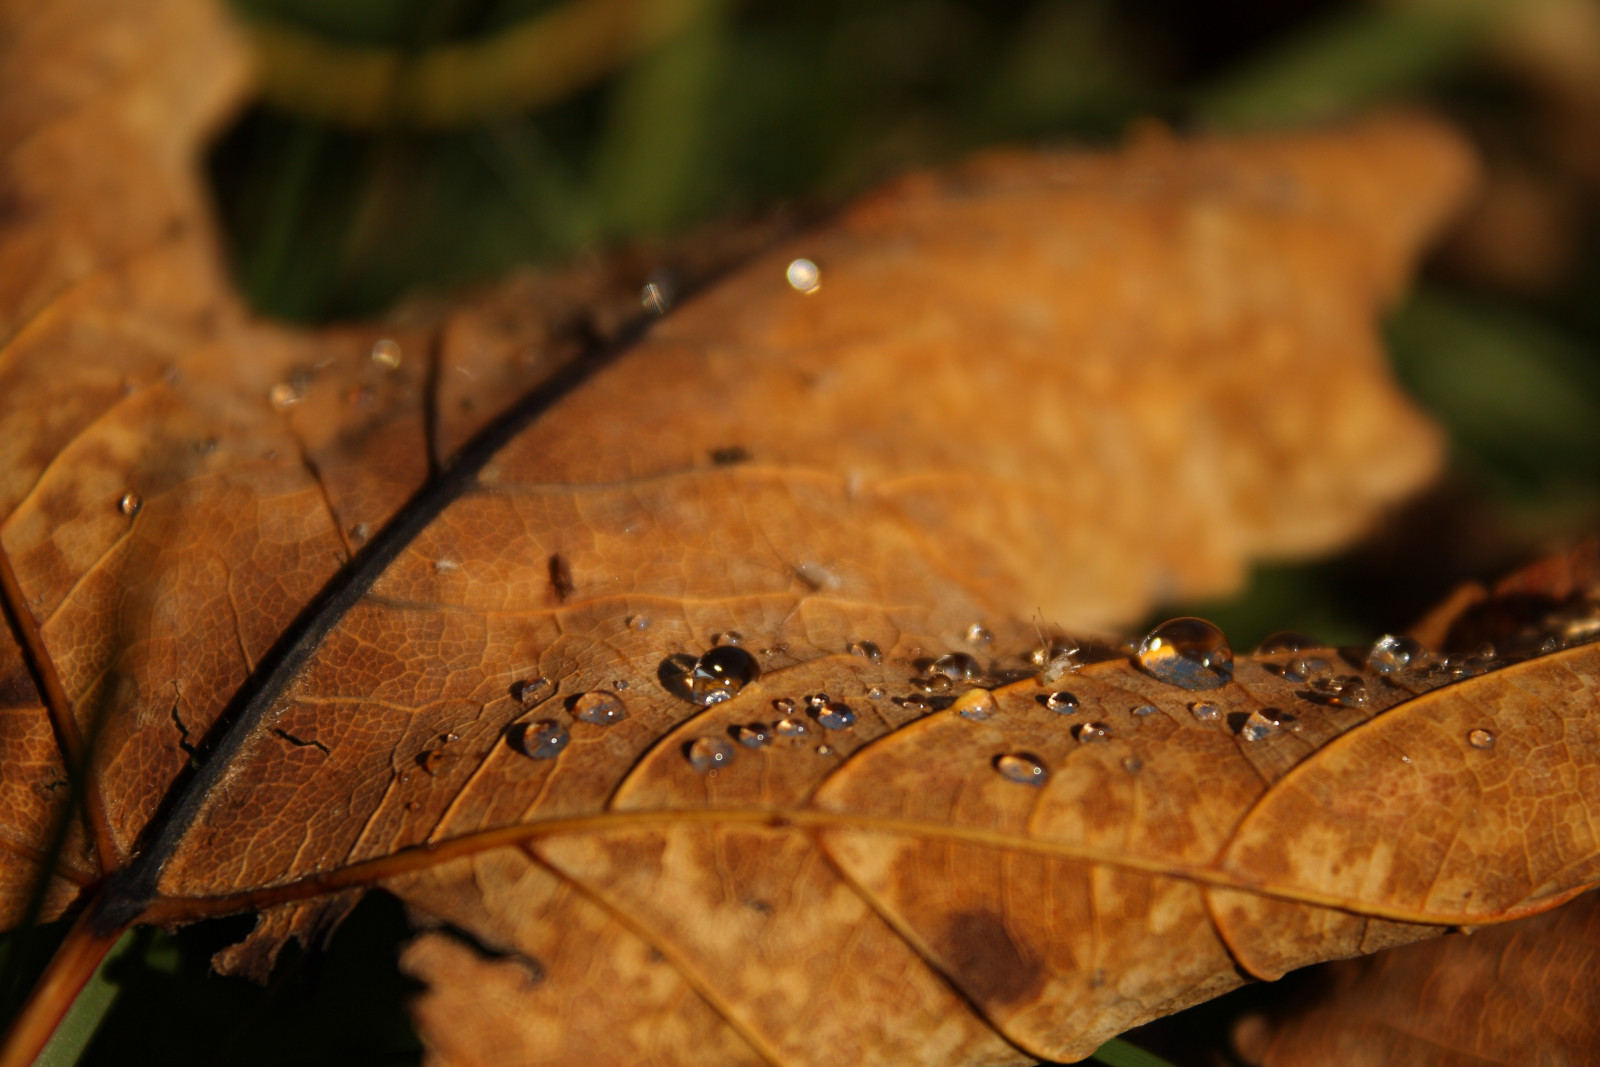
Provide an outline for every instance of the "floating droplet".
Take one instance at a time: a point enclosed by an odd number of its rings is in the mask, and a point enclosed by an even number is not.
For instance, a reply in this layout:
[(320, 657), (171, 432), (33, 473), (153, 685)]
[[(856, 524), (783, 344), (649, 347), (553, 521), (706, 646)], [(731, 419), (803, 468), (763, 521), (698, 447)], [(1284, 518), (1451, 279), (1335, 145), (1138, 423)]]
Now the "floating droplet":
[(1218, 720), (1221, 716), (1220, 708), (1216, 704), (1207, 702), (1196, 702), (1189, 705), (1189, 709), (1197, 720), (1209, 722)]
[(1257, 649), (1257, 654), (1268, 655), (1300, 651), (1322, 647), (1322, 642), (1301, 632), (1285, 630), (1274, 633), (1263, 640)]
[(398, 368), (401, 362), (402, 354), (401, 346), (394, 340), (386, 338), (375, 342), (371, 349), (370, 356), (372, 362), (386, 369), (391, 370)]
[(1399, 672), (1409, 667), (1420, 666), (1427, 656), (1419, 642), (1401, 635), (1385, 635), (1374, 644), (1367, 658), (1368, 665), (1381, 674), (1387, 675)]
[(946, 654), (933, 661), (928, 668), (929, 679), (942, 676), (954, 682), (961, 682), (973, 679), (981, 672), (980, 665), (973, 657), (965, 653), (956, 652)]
[(131, 518), (137, 515), (142, 507), (142, 498), (136, 492), (128, 491), (121, 496), (118, 502), (118, 509), (122, 515)]
[(632, 614), (627, 617), (626, 621), (626, 625), (629, 630), (637, 632), (647, 630), (651, 624), (651, 620), (649, 616), (640, 614)]
[(712, 635), (710, 644), (714, 647), (731, 646), (740, 646), (743, 642), (743, 635), (737, 631), (723, 631)]
[(647, 311), (656, 315), (663, 315), (671, 305), (671, 297), (669, 291), (662, 285), (652, 282), (643, 286), (640, 295), (641, 306)]
[(813, 261), (803, 258), (797, 258), (789, 263), (786, 269), (786, 280), (791, 287), (800, 292), (808, 294), (816, 292), (820, 286), (820, 270)]
[(1141, 717), (1146, 717), (1157, 713), (1159, 709), (1155, 704), (1144, 704), (1131, 709), (1132, 714)]
[(545, 677), (538, 677), (533, 679), (517, 681), (511, 684), (510, 691), (512, 698), (525, 705), (531, 705), (547, 698), (554, 693), (554, 686)]
[(875, 642), (863, 640), (851, 642), (847, 648), (849, 654), (866, 659), (870, 662), (877, 663), (881, 661), (881, 650)]
[(1076, 739), (1080, 744), (1087, 744), (1105, 742), (1110, 740), (1111, 734), (1109, 727), (1103, 723), (1097, 722), (1090, 722), (1076, 726), (1073, 731)]
[(962, 717), (974, 721), (982, 721), (991, 717), (998, 709), (996, 700), (990, 691), (983, 689), (972, 689), (963, 694), (950, 708)]
[(572, 705), (572, 712), (575, 718), (588, 723), (603, 726), (611, 726), (626, 718), (626, 709), (622, 701), (612, 694), (597, 690), (580, 695)]
[(1487, 729), (1477, 728), (1469, 732), (1468, 741), (1471, 746), (1477, 749), (1484, 750), (1492, 748), (1496, 741), (1495, 735)]
[(1190, 690), (1201, 690), (1221, 687), (1232, 679), (1232, 652), (1221, 630), (1205, 619), (1182, 617), (1163, 623), (1148, 634), (1137, 651), (1137, 658), (1142, 668), (1159, 680)]
[(774, 726), (775, 733), (779, 736), (789, 738), (801, 738), (810, 734), (810, 727), (804, 720), (794, 717), (786, 717), (776, 722)]
[(976, 645), (989, 645), (992, 640), (992, 633), (980, 623), (974, 622), (968, 627), (965, 636), (968, 643)]
[(703, 736), (686, 745), (685, 754), (692, 768), (702, 774), (715, 770), (730, 763), (735, 753), (733, 746), (724, 738), (709, 736)]
[(995, 769), (1008, 780), (1025, 785), (1042, 786), (1048, 778), (1049, 772), (1041, 760), (1029, 753), (1016, 753), (997, 756), (993, 762)]
[(1070, 692), (1062, 690), (1050, 693), (1044, 699), (1044, 707), (1059, 714), (1072, 714), (1079, 710), (1079, 699)]
[(757, 723), (750, 723), (735, 727), (733, 733), (736, 740), (743, 746), (749, 748), (757, 748), (766, 746), (771, 742), (772, 732), (765, 724)]
[(736, 646), (729, 645), (712, 649), (701, 657), (691, 677), (692, 700), (701, 705), (710, 705), (729, 699), (759, 675), (759, 668), (752, 656)]
[(1283, 721), (1276, 709), (1254, 709), (1239, 729), (1239, 733), (1244, 740), (1252, 742), (1261, 740), (1283, 729)]
[(284, 412), (304, 398), (300, 389), (289, 383), (278, 383), (271, 387), (268, 394), (269, 403), (277, 412)]
[(1307, 683), (1330, 677), (1332, 673), (1332, 665), (1328, 660), (1320, 657), (1297, 657), (1287, 662), (1283, 669), (1283, 675), (1288, 682)]
[(524, 724), (511, 735), (515, 747), (530, 758), (541, 760), (554, 759), (566, 748), (570, 740), (570, 735), (566, 727), (555, 720), (544, 719)]
[(840, 701), (827, 700), (815, 709), (816, 721), (828, 730), (839, 730), (853, 726), (857, 720), (855, 712), (846, 704)]

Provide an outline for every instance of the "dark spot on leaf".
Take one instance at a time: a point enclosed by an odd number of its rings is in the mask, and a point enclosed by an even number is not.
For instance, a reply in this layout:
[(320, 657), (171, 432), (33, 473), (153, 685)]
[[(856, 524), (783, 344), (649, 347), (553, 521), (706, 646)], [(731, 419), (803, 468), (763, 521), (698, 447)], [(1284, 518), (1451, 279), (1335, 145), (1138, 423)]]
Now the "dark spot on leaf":
[(1228, 713), (1226, 721), (1231, 732), (1236, 735), (1240, 734), (1243, 730), (1245, 725), (1249, 720), (1249, 713), (1236, 711)]
[(734, 445), (710, 449), (709, 455), (714, 465), (727, 466), (750, 462), (752, 457), (749, 451), (742, 446)]
[(8, 669), (0, 673), (0, 709), (37, 707), (42, 703), (29, 672), (20, 660), (8, 665)]
[(561, 554), (551, 554), (548, 560), (548, 575), (551, 588), (558, 602), (564, 602), (573, 592), (575, 588), (569, 563)]
[(1031, 1002), (1039, 996), (1047, 976), (1041, 963), (1013, 941), (1000, 916), (991, 911), (958, 912), (950, 917), (935, 948), (951, 968), (951, 979), (979, 1004), (1012, 1007)]

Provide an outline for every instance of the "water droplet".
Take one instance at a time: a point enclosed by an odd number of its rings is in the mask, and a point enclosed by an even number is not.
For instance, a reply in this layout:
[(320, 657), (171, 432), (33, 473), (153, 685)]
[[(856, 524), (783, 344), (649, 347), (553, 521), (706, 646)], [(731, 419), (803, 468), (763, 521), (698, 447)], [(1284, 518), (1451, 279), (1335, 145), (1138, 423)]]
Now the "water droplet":
[(855, 712), (846, 704), (840, 701), (829, 700), (816, 707), (815, 714), (818, 723), (828, 730), (839, 730), (853, 726), (857, 720)]
[(1010, 781), (1026, 785), (1041, 786), (1047, 781), (1049, 773), (1042, 761), (1029, 753), (1015, 753), (997, 756), (993, 762), (995, 769), (1004, 777)]
[(1196, 702), (1189, 705), (1189, 709), (1197, 720), (1209, 722), (1218, 720), (1221, 716), (1221, 711), (1217, 705), (1209, 702)]
[(804, 720), (794, 717), (786, 717), (775, 722), (774, 729), (777, 735), (788, 738), (801, 738), (810, 734), (810, 727)]
[(130, 518), (135, 517), (141, 509), (143, 502), (141, 496), (135, 492), (128, 491), (121, 496), (118, 502), (118, 509), (121, 514)]
[(1073, 714), (1079, 710), (1079, 699), (1070, 692), (1062, 690), (1050, 693), (1044, 699), (1044, 706), (1048, 709), (1059, 714)]
[(570, 740), (570, 735), (566, 727), (555, 720), (545, 719), (523, 724), (510, 735), (515, 747), (530, 758), (541, 760), (554, 759), (566, 748)]
[(1240, 728), (1239, 733), (1244, 740), (1252, 742), (1261, 740), (1277, 732), (1283, 728), (1284, 723), (1276, 708), (1253, 710)]
[(1146, 717), (1157, 713), (1159, 709), (1155, 704), (1144, 704), (1131, 709), (1132, 714), (1141, 717)]
[(762, 648), (759, 653), (764, 656), (771, 656), (786, 652), (788, 651), (789, 645), (785, 642), (781, 642), (773, 646)]
[(446, 558), (441, 558), (434, 561), (433, 566), (436, 572), (441, 574), (450, 573), (454, 573), (460, 569), (460, 564), (452, 559)]
[(1487, 729), (1478, 728), (1471, 730), (1467, 736), (1469, 744), (1476, 749), (1485, 750), (1492, 748), (1496, 741), (1495, 735)]
[(740, 745), (749, 748), (757, 748), (766, 746), (771, 742), (772, 732), (764, 723), (751, 723), (738, 726), (734, 728), (733, 735)]
[(980, 623), (974, 622), (968, 627), (965, 636), (968, 643), (976, 645), (989, 645), (992, 640), (992, 633)]
[(792, 714), (796, 706), (793, 699), (786, 697), (773, 699), (772, 704), (780, 715), (787, 715)]
[(1367, 658), (1368, 665), (1381, 674), (1387, 675), (1396, 673), (1412, 666), (1420, 666), (1426, 658), (1426, 653), (1417, 641), (1401, 635), (1385, 635), (1374, 644)]
[(1232, 679), (1232, 652), (1221, 630), (1205, 619), (1182, 617), (1165, 622), (1151, 631), (1144, 639), (1137, 652), (1138, 661), (1145, 671), (1160, 680), (1190, 690), (1201, 690), (1221, 687)]
[(1313, 699), (1323, 703), (1335, 706), (1358, 708), (1366, 706), (1369, 697), (1363, 679), (1355, 675), (1345, 675), (1336, 677), (1320, 678), (1311, 682), (1309, 686)]
[(875, 700), (880, 699), (885, 695), (885, 691), (881, 687), (873, 686), (867, 692), (868, 698)]
[(625, 690), (629, 688), (629, 683), (627, 680), (619, 679), (613, 681), (613, 689), (620, 691)]
[(931, 709), (931, 704), (924, 697), (917, 695), (910, 695), (894, 700), (898, 705), (908, 711), (915, 713), (925, 713)]
[(553, 685), (544, 676), (528, 680), (520, 680), (511, 684), (510, 691), (512, 698), (525, 705), (531, 705), (548, 698), (554, 691)]
[(629, 630), (637, 632), (647, 630), (651, 624), (651, 620), (649, 616), (640, 614), (632, 614), (627, 617), (626, 621), (626, 625)]
[(881, 650), (875, 642), (863, 640), (851, 642), (847, 647), (847, 652), (854, 656), (864, 658), (873, 663), (881, 662)]
[(1144, 765), (1141, 759), (1136, 756), (1131, 756), (1121, 759), (1121, 766), (1127, 773), (1136, 775), (1142, 770)]
[(1086, 744), (1106, 742), (1110, 740), (1111, 734), (1109, 727), (1099, 722), (1091, 722), (1077, 725), (1073, 731), (1077, 741), (1081, 744)]
[(988, 720), (998, 709), (993, 693), (984, 689), (972, 689), (963, 694), (950, 708), (962, 717), (974, 721)]
[(1283, 668), (1283, 675), (1288, 682), (1307, 683), (1330, 677), (1332, 673), (1332, 664), (1322, 657), (1299, 657), (1290, 660)]
[(1562, 646), (1562, 642), (1560, 638), (1552, 635), (1544, 638), (1541, 642), (1538, 650), (1540, 654), (1549, 654), (1560, 650)]
[(950, 678), (942, 674), (937, 674), (924, 679), (913, 679), (912, 682), (923, 692), (929, 694), (939, 694), (948, 693), (953, 687), (953, 683)]
[(712, 635), (710, 642), (713, 647), (734, 646), (740, 646), (743, 642), (743, 635), (737, 631), (723, 631)]
[(611, 726), (626, 718), (626, 710), (622, 701), (612, 694), (597, 690), (580, 695), (572, 705), (572, 712), (575, 718), (588, 723), (603, 726)]
[(976, 677), (981, 671), (980, 665), (973, 657), (965, 653), (956, 652), (946, 654), (933, 661), (928, 668), (929, 679), (942, 676), (953, 682), (967, 681)]
[(1263, 640), (1257, 649), (1257, 655), (1268, 655), (1302, 651), (1322, 647), (1322, 642), (1301, 632), (1286, 630), (1274, 633)]
[(652, 282), (647, 284), (641, 289), (640, 302), (643, 309), (655, 315), (663, 315), (671, 305), (671, 295), (666, 287), (660, 284)]
[(276, 384), (269, 389), (268, 398), (273, 409), (279, 412), (285, 412), (295, 404), (303, 401), (303, 394), (295, 385), (286, 382)]
[(709, 650), (697, 660), (683, 654), (675, 654), (662, 661), (657, 673), (661, 684), (670, 692), (700, 706), (710, 706), (730, 699), (759, 676), (760, 671), (754, 657), (736, 645), (722, 645)]
[(702, 774), (715, 770), (730, 763), (735, 753), (733, 746), (723, 738), (711, 736), (702, 736), (687, 745), (685, 749), (686, 756), (692, 768)]
[(358, 523), (350, 528), (349, 535), (353, 542), (363, 542), (369, 537), (370, 531), (367, 523)]
[(827, 744), (820, 744), (815, 750), (817, 755), (823, 757), (829, 757), (835, 754), (835, 749), (831, 746)]
[(829, 700), (828, 694), (824, 693), (806, 694), (804, 700), (805, 704), (813, 713)]
[(816, 292), (820, 286), (820, 270), (813, 261), (803, 258), (797, 258), (789, 263), (786, 269), (786, 280), (791, 287), (802, 293), (810, 294)]
[(388, 370), (392, 370), (398, 368), (401, 362), (402, 354), (401, 346), (394, 340), (386, 338), (375, 342), (369, 355), (373, 363)]

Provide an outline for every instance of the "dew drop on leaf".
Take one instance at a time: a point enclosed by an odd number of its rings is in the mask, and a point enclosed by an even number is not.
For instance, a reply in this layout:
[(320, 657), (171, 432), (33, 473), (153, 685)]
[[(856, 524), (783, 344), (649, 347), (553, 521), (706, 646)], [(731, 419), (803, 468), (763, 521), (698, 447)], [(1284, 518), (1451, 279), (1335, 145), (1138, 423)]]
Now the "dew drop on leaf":
[(1381, 674), (1387, 675), (1396, 673), (1412, 666), (1420, 665), (1426, 655), (1420, 644), (1411, 638), (1400, 635), (1385, 635), (1374, 644), (1367, 658), (1368, 665)]
[(686, 745), (685, 754), (693, 770), (703, 774), (728, 764), (732, 760), (735, 750), (729, 742), (719, 737), (703, 736)]
[(1044, 706), (1048, 709), (1059, 714), (1072, 714), (1079, 710), (1079, 700), (1073, 693), (1062, 690), (1050, 693), (1044, 699)]
[(1137, 649), (1137, 659), (1143, 669), (1157, 679), (1188, 690), (1201, 690), (1221, 687), (1232, 679), (1232, 652), (1221, 630), (1205, 619), (1182, 617), (1165, 622), (1151, 631)]
[(1257, 654), (1266, 655), (1295, 652), (1322, 647), (1322, 643), (1316, 639), (1298, 631), (1285, 630), (1274, 633), (1263, 640), (1257, 649)]
[(980, 623), (974, 622), (968, 628), (965, 635), (967, 642), (976, 645), (988, 645), (992, 640), (992, 633)]
[(651, 620), (649, 616), (641, 614), (632, 614), (627, 617), (626, 621), (626, 625), (629, 630), (637, 632), (647, 630), (651, 624)]
[(1136, 716), (1143, 717), (1147, 717), (1158, 712), (1159, 708), (1153, 704), (1144, 704), (1131, 709), (1132, 713)]
[(765, 724), (759, 723), (742, 724), (734, 728), (733, 735), (740, 745), (749, 748), (758, 748), (766, 746), (771, 742), (772, 732)]
[(611, 726), (626, 718), (626, 709), (622, 701), (612, 694), (597, 690), (582, 694), (577, 698), (572, 707), (574, 717), (585, 722), (602, 726)]
[(1300, 683), (1314, 682), (1332, 676), (1332, 666), (1328, 660), (1320, 657), (1297, 657), (1289, 661), (1284, 667), (1284, 676), (1288, 681)]
[(870, 662), (877, 663), (881, 661), (881, 650), (875, 642), (863, 640), (851, 642), (847, 648), (849, 654), (866, 659)]
[(699, 706), (710, 706), (730, 699), (760, 675), (760, 669), (754, 657), (737, 645), (723, 645), (713, 648), (697, 659), (681, 653), (667, 657), (658, 667), (657, 678), (668, 691)]
[(977, 661), (966, 653), (954, 652), (938, 657), (928, 668), (928, 674), (931, 680), (942, 676), (952, 682), (961, 682), (970, 680), (978, 675), (981, 669)]
[(820, 270), (814, 262), (805, 258), (797, 258), (789, 263), (786, 269), (786, 279), (789, 285), (797, 291), (807, 294), (816, 292), (820, 286)]
[(743, 635), (737, 631), (724, 631), (712, 635), (710, 642), (713, 647), (730, 646), (740, 646), (743, 642)]
[(792, 714), (795, 709), (795, 702), (790, 698), (785, 697), (773, 699), (772, 705), (780, 715), (787, 715)]
[(789, 738), (800, 738), (809, 735), (810, 727), (804, 720), (794, 717), (785, 717), (775, 723), (774, 730), (778, 736)]
[(1088, 744), (1105, 742), (1110, 740), (1111, 734), (1110, 729), (1104, 723), (1096, 722), (1088, 722), (1075, 727), (1074, 735), (1079, 744)]
[(827, 700), (816, 707), (815, 713), (818, 723), (828, 730), (839, 730), (853, 726), (857, 720), (855, 712), (844, 702), (833, 700)]
[(943, 674), (934, 674), (923, 680), (918, 680), (915, 684), (926, 694), (939, 694), (948, 693), (953, 687), (953, 683), (949, 677)]
[(1473, 748), (1484, 750), (1492, 748), (1496, 741), (1495, 735), (1489, 730), (1477, 727), (1468, 733), (1468, 742)]
[(1368, 695), (1364, 680), (1355, 674), (1314, 679), (1310, 684), (1310, 689), (1313, 699), (1323, 703), (1335, 706), (1357, 708), (1367, 706)]
[(547, 760), (556, 758), (567, 746), (570, 740), (570, 734), (566, 727), (555, 720), (545, 719), (525, 724), (511, 736), (515, 747), (525, 755), (536, 760)]
[(118, 502), (118, 511), (125, 516), (131, 518), (137, 515), (142, 507), (142, 498), (136, 492), (128, 491), (121, 496)]
[(1277, 716), (1276, 709), (1259, 709), (1252, 711), (1241, 727), (1239, 733), (1244, 740), (1252, 742), (1259, 741), (1280, 731), (1283, 727), (1283, 721)]
[(998, 710), (995, 699), (990, 691), (983, 689), (972, 689), (961, 696), (951, 707), (954, 712), (963, 718), (975, 721), (987, 720)]
[(401, 363), (402, 353), (401, 346), (394, 340), (386, 338), (376, 341), (372, 347), (370, 354), (371, 361), (375, 364), (388, 370), (393, 370), (399, 367)]
[(1048, 771), (1042, 761), (1029, 753), (1009, 753), (995, 757), (994, 767), (1001, 775), (1010, 781), (1027, 785), (1042, 786), (1048, 778)]
[(1219, 707), (1215, 704), (1207, 702), (1196, 702), (1189, 705), (1189, 709), (1197, 720), (1208, 722), (1219, 720), (1221, 714)]
[(536, 703), (552, 694), (554, 688), (547, 678), (541, 677), (531, 679), (519, 680), (511, 684), (510, 691), (512, 698), (525, 705), (530, 705)]

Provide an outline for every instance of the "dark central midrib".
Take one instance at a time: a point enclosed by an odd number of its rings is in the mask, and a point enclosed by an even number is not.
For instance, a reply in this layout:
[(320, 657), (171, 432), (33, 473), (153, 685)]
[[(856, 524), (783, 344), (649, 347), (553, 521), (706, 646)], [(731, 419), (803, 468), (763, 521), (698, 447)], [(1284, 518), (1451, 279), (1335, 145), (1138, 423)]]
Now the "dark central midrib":
[(566, 363), (476, 434), (450, 461), (435, 472), (368, 543), (311, 600), (257, 664), (213, 726), (201, 747), (205, 755), (197, 770), (176, 780), (150, 821), (151, 830), (132, 863), (109, 877), (87, 920), (96, 933), (107, 936), (136, 921), (154, 895), (163, 870), (253, 734), (263, 723), (279, 697), (319, 648), (324, 639), (409, 544), (472, 485), (485, 465), (518, 433), (637, 344), (656, 319), (648, 314), (631, 320), (607, 341), (595, 344)]

